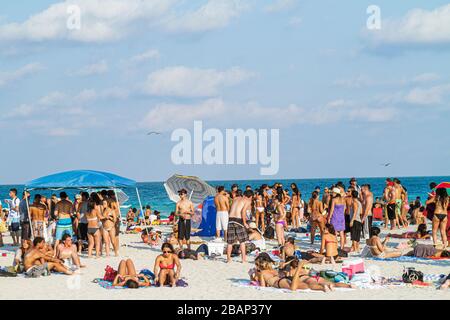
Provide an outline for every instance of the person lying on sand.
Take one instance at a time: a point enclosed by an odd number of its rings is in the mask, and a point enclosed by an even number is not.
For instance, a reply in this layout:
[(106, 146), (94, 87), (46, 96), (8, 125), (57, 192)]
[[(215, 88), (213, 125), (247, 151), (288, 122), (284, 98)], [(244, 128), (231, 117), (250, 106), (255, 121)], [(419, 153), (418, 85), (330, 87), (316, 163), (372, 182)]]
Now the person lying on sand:
[(178, 255), (179, 259), (186, 259), (199, 260), (203, 259), (204, 256), (208, 254), (208, 248), (206, 244), (201, 244), (196, 250), (184, 249), (175, 249), (174, 253)]
[(395, 234), (388, 234), (388, 236), (392, 238), (409, 239), (431, 239), (431, 235), (428, 233), (426, 224), (419, 224), (416, 232), (406, 232), (402, 234), (399, 235)]
[(36, 237), (33, 242), (33, 248), (25, 255), (24, 260), (24, 266), (26, 271), (26, 275), (33, 277), (36, 277), (42, 275), (49, 275), (50, 271), (54, 271), (64, 273), (68, 275), (72, 275), (74, 273), (64, 266), (62, 259), (54, 258), (50, 255), (43, 253), (42, 251), (45, 247), (45, 240), (40, 237)]
[(392, 258), (399, 257), (403, 255), (401, 251), (397, 250), (393, 250), (389, 248), (385, 245), (390, 238), (388, 234), (383, 242), (379, 237), (380, 232), (381, 232), (380, 228), (376, 227), (372, 227), (371, 232), (372, 235), (370, 239), (367, 240), (367, 245), (369, 246), (371, 253), (374, 257), (381, 258)]
[(168, 284), (175, 288), (176, 282), (180, 277), (181, 268), (181, 264), (177, 254), (175, 254), (173, 246), (169, 243), (164, 243), (161, 248), (162, 254), (157, 257), (155, 261), (154, 268), (154, 273), (156, 277), (156, 281), (159, 286), (163, 286)]
[(59, 259), (64, 261), (65, 266), (69, 267), (69, 268), (73, 266), (77, 269), (81, 268), (86, 266), (80, 264), (80, 258), (79, 258), (76, 245), (72, 243), (72, 237), (68, 234), (64, 234), (62, 238), (61, 243), (57, 246), (56, 251), (56, 257)]
[(423, 258), (446, 258), (450, 257), (450, 252), (446, 250), (444, 250), (436, 249), (433, 245), (417, 244), (412, 251), (409, 252), (405, 255), (408, 256)]
[(441, 285), (439, 289), (441, 290), (445, 290), (449, 288), (450, 286), (450, 274), (449, 274), (446, 279), (444, 283)]
[(130, 259), (125, 260), (121, 260), (118, 269), (118, 273), (115, 278), (112, 285), (116, 287), (124, 287), (134, 289), (141, 287), (146, 287), (151, 285), (149, 279), (145, 275), (141, 274), (137, 274), (133, 261)]

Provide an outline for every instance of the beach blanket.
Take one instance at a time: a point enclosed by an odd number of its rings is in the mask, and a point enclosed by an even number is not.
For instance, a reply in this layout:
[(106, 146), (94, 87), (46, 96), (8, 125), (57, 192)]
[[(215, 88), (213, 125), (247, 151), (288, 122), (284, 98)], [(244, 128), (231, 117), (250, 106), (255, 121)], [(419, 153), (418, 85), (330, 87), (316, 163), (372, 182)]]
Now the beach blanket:
[[(123, 287), (113, 286), (111, 281), (107, 281), (100, 278), (98, 278), (93, 280), (93, 282), (98, 284), (101, 287), (105, 289), (128, 289), (127, 287)], [(187, 281), (186, 283), (185, 279), (181, 279), (184, 281), (182, 281), (183, 285), (178, 285), (178, 281), (177, 283), (177, 287), (186, 287), (187, 285)], [(147, 288), (156, 288), (158, 287), (152, 284), (153, 285), (145, 287), (141, 287), (138, 289)]]
[[(306, 290), (300, 290), (294, 291), (296, 292), (286, 289), (281, 289), (270, 287), (263, 287), (256, 285), (256, 283), (249, 280), (237, 280), (239, 281), (233, 281), (232, 286), (246, 288), (251, 288), (262, 291), (278, 293), (280, 292), (285, 293), (325, 293), (322, 291), (308, 289)], [(352, 291), (357, 289), (347, 288), (336, 288), (333, 290), (338, 291)]]
[(404, 262), (419, 263), (424, 264), (437, 265), (450, 266), (450, 259), (438, 258), (423, 258), (404, 256), (400, 256), (402, 257), (390, 258), (386, 258), (370, 257), (366, 258), (366, 259), (378, 261), (389, 261)]

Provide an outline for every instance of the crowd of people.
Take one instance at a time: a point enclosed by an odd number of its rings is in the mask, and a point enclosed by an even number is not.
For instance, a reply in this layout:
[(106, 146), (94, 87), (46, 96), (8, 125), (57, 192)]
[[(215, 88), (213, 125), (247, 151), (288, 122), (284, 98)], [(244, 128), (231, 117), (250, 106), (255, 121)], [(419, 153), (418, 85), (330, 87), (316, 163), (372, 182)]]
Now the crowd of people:
[[(336, 287), (349, 285), (332, 283), (326, 279), (312, 280), (302, 266), (305, 261), (336, 264), (350, 253), (359, 254), (361, 241), (364, 240), (372, 256), (382, 258), (426, 254), (443, 257), (448, 256), (448, 213), (450, 209), (449, 197), (445, 188), (437, 188), (435, 183), (430, 184), (430, 194), (423, 205), (419, 197), (410, 203), (407, 190), (398, 179), (387, 179), (383, 194), (375, 198), (370, 184), (359, 185), (353, 177), (346, 186), (340, 181), (323, 189), (316, 187), (308, 200), (304, 199), (297, 185), (293, 183), (286, 187), (279, 183), (271, 185), (264, 184), (255, 189), (249, 185), (242, 190), (235, 183), (228, 192), (224, 186), (218, 186), (214, 201), (216, 209), (216, 242), (225, 241), (224, 253), (230, 263), (233, 256), (240, 255), (243, 262), (247, 261), (248, 252), (259, 251), (251, 278), (263, 285), (277, 288), (296, 289), (308, 288), (314, 290), (330, 291)], [(28, 192), (24, 192), (20, 200), (16, 189), (11, 189), (7, 202), (9, 209), (2, 217), (1, 221), (10, 233), (14, 246), (18, 246), (14, 261), (14, 267), (30, 276), (46, 275), (53, 271), (71, 274), (83, 266), (78, 255), (85, 250), (88, 257), (109, 256), (112, 249), (118, 257), (120, 227), (122, 222), (119, 203), (114, 191), (82, 192), (70, 200), (66, 192), (48, 198), (39, 194), (34, 195), (32, 202)], [(160, 213), (147, 206), (141, 211), (131, 208), (125, 218), (127, 230), (144, 225), (141, 236), (143, 241), (154, 246), (162, 245), (160, 254), (155, 261), (153, 276), (157, 284), (175, 286), (180, 279), (181, 266), (180, 259), (201, 259), (208, 254), (208, 246), (204, 243), (194, 250), (191, 247), (191, 222), (195, 212), (194, 205), (188, 198), (188, 190), (182, 189), (179, 193), (180, 198), (168, 220), (168, 224), (173, 224), (173, 233), (163, 240), (161, 231), (146, 227), (161, 223)], [(133, 288), (150, 285), (149, 275), (137, 274), (132, 260), (122, 260), (112, 285)], [(300, 252), (295, 245), (295, 239), (285, 235), (294, 232), (309, 233), (310, 243), (320, 240), (320, 251)], [(431, 248), (421, 246), (392, 249), (385, 244), (393, 237), (409, 239), (432, 239)], [(277, 241), (281, 259), (281, 274), (273, 270), (274, 261), (265, 252), (268, 238)], [(389, 234), (384, 240), (380, 238), (381, 228), (393, 230), (407, 227), (411, 224), (417, 225), (417, 232), (405, 232), (401, 234)], [(431, 221), (432, 229), (429, 233), (427, 229), (427, 220)], [(2, 229), (0, 224), (0, 246), (3, 246)], [(439, 234), (442, 248), (438, 249)]]

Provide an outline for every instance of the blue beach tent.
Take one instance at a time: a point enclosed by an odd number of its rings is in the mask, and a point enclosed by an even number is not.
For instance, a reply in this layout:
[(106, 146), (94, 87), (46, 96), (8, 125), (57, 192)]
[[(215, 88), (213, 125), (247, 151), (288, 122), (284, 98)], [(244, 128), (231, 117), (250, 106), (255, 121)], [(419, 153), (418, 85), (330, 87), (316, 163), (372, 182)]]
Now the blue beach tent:
[(197, 235), (195, 236), (211, 237), (215, 235), (216, 231), (216, 208), (214, 202), (214, 197), (210, 196), (203, 202), (202, 213), (202, 219), (199, 227), (198, 228), (202, 230), (194, 235)]

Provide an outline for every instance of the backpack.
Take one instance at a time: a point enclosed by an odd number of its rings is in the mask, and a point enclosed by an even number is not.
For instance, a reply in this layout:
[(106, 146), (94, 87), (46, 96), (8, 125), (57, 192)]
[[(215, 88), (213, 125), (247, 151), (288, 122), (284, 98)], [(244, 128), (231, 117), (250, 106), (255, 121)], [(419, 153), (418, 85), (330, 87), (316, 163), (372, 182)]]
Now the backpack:
[(115, 278), (116, 277), (118, 272), (111, 267), (112, 266), (107, 265), (105, 269), (105, 273), (103, 279), (105, 281), (113, 282)]
[(274, 239), (275, 237), (275, 232), (274, 228), (271, 225), (266, 228), (263, 236), (265, 237), (263, 238), (270, 239)]
[(410, 267), (409, 268), (405, 268), (402, 277), (404, 283), (412, 283), (416, 281), (420, 281), (423, 282), (423, 280), (424, 274), (420, 271), (414, 269), (416, 268)]

